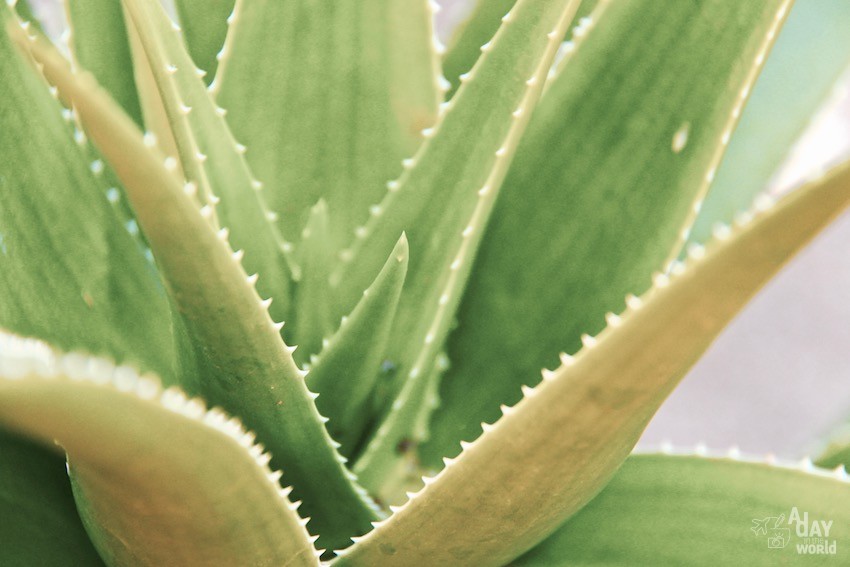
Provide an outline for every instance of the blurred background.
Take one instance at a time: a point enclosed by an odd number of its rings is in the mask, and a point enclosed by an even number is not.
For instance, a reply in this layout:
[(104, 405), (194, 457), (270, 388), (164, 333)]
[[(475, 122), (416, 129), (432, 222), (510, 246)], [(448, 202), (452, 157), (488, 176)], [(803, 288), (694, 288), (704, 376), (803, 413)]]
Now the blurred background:
[[(744, 453), (772, 453), (781, 458), (798, 458), (815, 452), (831, 431), (850, 418), (850, 255), (850, 214), (845, 214), (775, 278), (745, 309), (723, 333), (658, 412), (642, 438), (641, 446), (648, 449), (667, 443), (686, 447), (703, 443), (713, 450), (724, 450), (737, 445)], [(815, 112), (766, 189), (777, 194), (787, 191), (814, 172), (850, 154), (850, 72), (844, 72), (821, 94)], [(805, 28), (806, 22), (797, 17), (803, 9), (845, 9), (846, 0), (798, 0), (775, 51), (782, 47), (783, 36), (794, 22), (796, 32), (815, 41), (826, 33), (821, 27)], [(436, 0), (441, 7), (436, 24), (443, 43), (449, 43), (455, 26), (472, 10), (473, 0)], [(63, 29), (62, 0), (31, 0), (37, 16), (47, 19), (45, 28), (58, 36)], [(794, 67), (770, 69), (771, 61), (752, 93), (755, 101), (764, 82), (772, 82), (769, 92), (776, 92), (776, 82), (788, 76), (799, 80), (808, 70)], [(785, 89), (807, 89), (807, 82), (786, 81)], [(766, 120), (781, 121), (786, 117), (780, 106)], [(787, 58), (786, 65), (795, 65), (794, 57)], [(850, 51), (842, 59), (850, 62)]]

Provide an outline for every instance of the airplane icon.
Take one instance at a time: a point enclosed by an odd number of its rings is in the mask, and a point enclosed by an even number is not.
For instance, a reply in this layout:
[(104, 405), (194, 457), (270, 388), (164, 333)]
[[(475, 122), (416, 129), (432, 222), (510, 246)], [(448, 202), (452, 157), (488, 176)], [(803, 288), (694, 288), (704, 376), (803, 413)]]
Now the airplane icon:
[[(755, 535), (767, 535), (769, 529), (779, 528), (785, 522), (785, 514), (783, 514), (778, 517), (767, 517), (763, 519), (752, 519), (753, 526), (751, 528)], [(773, 524), (769, 526), (770, 520), (774, 520)]]

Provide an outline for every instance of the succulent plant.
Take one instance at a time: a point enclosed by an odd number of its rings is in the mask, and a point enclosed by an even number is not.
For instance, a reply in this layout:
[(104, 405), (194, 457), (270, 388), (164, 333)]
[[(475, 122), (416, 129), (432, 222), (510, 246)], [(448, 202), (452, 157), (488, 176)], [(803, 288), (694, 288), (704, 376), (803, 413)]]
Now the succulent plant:
[[(791, 5), (790, 0), (663, 2), (655, 0), (482, 0), (445, 51), (434, 34), (434, 3), (419, 1), (176, 0), (180, 28), (156, 0), (74, 0), (68, 3), (69, 33), (52, 44), (21, 2), (6, 2), (0, 39), (0, 426), (0, 563), (12, 565), (373, 565), (718, 564), (771, 564), (796, 558), (781, 531), (800, 514), (825, 524), (798, 542), (847, 552), (850, 495), (840, 446), (824, 458), (835, 471), (709, 453), (630, 455), (650, 418), (687, 370), (756, 291), (850, 202), (850, 165), (838, 164), (778, 201), (762, 194), (729, 225), (718, 225), (706, 246), (691, 243), (690, 226), (729, 220), (728, 208), (753, 199), (807, 117), (846, 59), (808, 51), (823, 64), (807, 88), (776, 96), (794, 106), (783, 135), (753, 129), (731, 136)], [(791, 16), (825, 19), (849, 15), (838, 3), (808, 4)], [(756, 158), (720, 160), (730, 143), (764, 148)], [(733, 173), (751, 169), (747, 184)]]

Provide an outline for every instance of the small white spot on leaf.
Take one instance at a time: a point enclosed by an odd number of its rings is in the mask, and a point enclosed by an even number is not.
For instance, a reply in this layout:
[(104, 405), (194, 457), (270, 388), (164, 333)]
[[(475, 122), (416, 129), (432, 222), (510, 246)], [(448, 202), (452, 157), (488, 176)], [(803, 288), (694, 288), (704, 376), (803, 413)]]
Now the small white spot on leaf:
[(687, 145), (690, 127), (690, 122), (684, 122), (676, 132), (673, 137), (672, 142), (672, 151), (677, 154), (681, 152), (685, 147)]

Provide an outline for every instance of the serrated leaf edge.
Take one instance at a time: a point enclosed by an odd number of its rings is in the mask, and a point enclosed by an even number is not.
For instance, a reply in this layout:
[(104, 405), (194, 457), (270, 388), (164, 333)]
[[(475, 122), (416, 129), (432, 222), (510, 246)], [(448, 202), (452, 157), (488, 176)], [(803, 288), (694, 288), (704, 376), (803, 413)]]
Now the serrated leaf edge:
[[(449, 265), (448, 278), (438, 299), (434, 316), (424, 338), (424, 343), (409, 372), (405, 383), (392, 405), (390, 413), (379, 427), (363, 454), (356, 463), (355, 471), (362, 475), (367, 470), (373, 457), (386, 448), (384, 442), (400, 418), (395, 419), (408, 403), (417, 403), (427, 369), (440, 349), (460, 297), (463, 284), (471, 268), (475, 250), (483, 235), (483, 230), (509, 166), (532, 112), (542, 93), (545, 81), (562, 38), (580, 2), (573, 0), (566, 5), (554, 29), (547, 34), (547, 43), (540, 61), (527, 81), (525, 91), (518, 106), (512, 113), (512, 122), (504, 139), (495, 153), (495, 160), (483, 186), (477, 190), (478, 199), (467, 225), (460, 233), (460, 245)], [(427, 142), (420, 147), (412, 161), (404, 161), (405, 173), (396, 181), (389, 184), (388, 200), (393, 197), (392, 192), (403, 190), (408, 171), (414, 167), (419, 156), (427, 150)], [(492, 46), (488, 43), (480, 47), (483, 54), (469, 73), (461, 78), (463, 84), (474, 80), (476, 71), (485, 59)], [(448, 102), (429, 136), (434, 135), (464, 89), (462, 84), (457, 94)], [(368, 224), (365, 229), (354, 234), (361, 243), (369, 231)], [(503, 26), (509, 26), (513, 17), (511, 11), (502, 18)], [(377, 220), (377, 215), (373, 214), (369, 222)]]
[(810, 476), (838, 481), (843, 484), (850, 484), (850, 477), (844, 465), (839, 465), (831, 469), (815, 465), (811, 457), (807, 456), (800, 459), (782, 459), (772, 453), (760, 454), (743, 453), (737, 445), (733, 445), (725, 450), (715, 450), (702, 443), (678, 446), (668, 442), (663, 442), (657, 445), (636, 447), (631, 454), (637, 456), (650, 455), (681, 457), (693, 457), (709, 460), (724, 460), (741, 463), (767, 466), (771, 468), (804, 473)]
[(718, 168), (728, 146), (730, 140), (754, 85), (763, 67), (768, 54), (773, 46), (777, 36), (789, 13), (794, 0), (785, 0), (779, 8), (774, 17), (755, 56), (750, 64), (749, 69), (732, 108), (714, 148), (714, 152), (707, 163), (707, 167), (695, 195), (694, 200), (672, 247), (667, 259), (663, 264), (665, 270), (669, 271), (682, 251), (682, 247), (688, 240), (693, 226), (701, 209), (705, 198), (714, 180)]
[[(319, 536), (311, 536), (306, 527), (311, 518), (298, 516), (297, 511), (302, 502), (288, 499), (293, 487), (281, 485), (282, 470), (270, 468), (271, 454), (266, 451), (264, 446), (256, 442), (256, 434), (246, 428), (238, 417), (233, 417), (219, 407), (209, 407), (203, 399), (189, 396), (179, 388), (174, 386), (163, 388), (160, 379), (152, 373), (141, 373), (133, 366), (116, 364), (108, 359), (94, 356), (78, 351), (58, 353), (45, 343), (36, 339), (20, 337), (0, 329), (0, 380), (12, 382), (34, 377), (46, 381), (63, 380), (73, 383), (83, 383), (113, 391), (162, 408), (227, 437), (238, 445), (241, 451), (255, 463), (287, 509), (298, 518), (297, 523), (305, 540), (312, 545)], [(314, 550), (317, 559), (324, 550)]]

